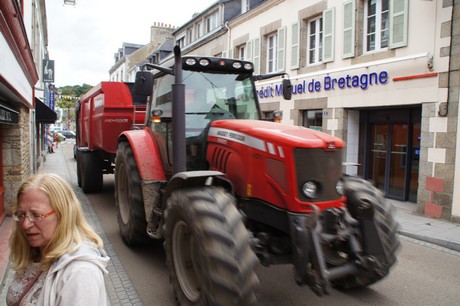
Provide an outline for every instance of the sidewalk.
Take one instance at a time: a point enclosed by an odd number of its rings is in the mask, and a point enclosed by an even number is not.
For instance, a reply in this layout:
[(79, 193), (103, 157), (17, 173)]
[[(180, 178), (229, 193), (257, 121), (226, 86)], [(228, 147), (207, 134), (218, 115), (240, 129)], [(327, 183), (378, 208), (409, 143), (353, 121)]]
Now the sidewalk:
[[(55, 173), (63, 177), (73, 186), (76, 193), (81, 202), (85, 212), (89, 220), (94, 226), (99, 235), (103, 238), (106, 249), (111, 259), (108, 269), (110, 273), (107, 282), (108, 291), (113, 305), (143, 305), (137, 294), (104, 232), (95, 212), (80, 188), (77, 187), (75, 168), (71, 163), (66, 161), (72, 154), (72, 144), (61, 144), (54, 154), (48, 154), (46, 160), (39, 170), (39, 172), (50, 172)], [(446, 221), (433, 219), (415, 214), (415, 204), (401, 202), (390, 200), (395, 207), (396, 217), (400, 224), (400, 235), (432, 244), (455, 251), (460, 252), (460, 224)], [(12, 222), (10, 217), (7, 217), (0, 229), (0, 305), (5, 299), (5, 288), (8, 284), (13, 274), (7, 265), (8, 253), (6, 240), (11, 230)], [(62, 152), (66, 149), (66, 153)]]
[[(106, 279), (106, 284), (112, 306), (126, 306), (131, 305), (138, 306), (143, 305), (127, 274), (120, 263), (119, 259), (105, 233), (91, 204), (77, 184), (76, 170), (73, 163), (68, 161), (73, 157), (73, 144), (69, 141), (66, 143), (61, 143), (54, 154), (46, 154), (46, 160), (37, 172), (55, 173), (66, 179), (73, 188), (81, 203), (86, 216), (104, 242), (104, 246), (111, 259), (108, 265), (109, 276)], [(0, 283), (0, 305), (3, 305), (6, 298), (6, 289), (13, 276), (13, 270), (8, 268), (7, 256), (8, 250), (3, 247), (3, 241), (7, 241), (6, 235), (10, 235), (12, 223), (11, 217), (7, 217), (0, 228), (0, 270)]]

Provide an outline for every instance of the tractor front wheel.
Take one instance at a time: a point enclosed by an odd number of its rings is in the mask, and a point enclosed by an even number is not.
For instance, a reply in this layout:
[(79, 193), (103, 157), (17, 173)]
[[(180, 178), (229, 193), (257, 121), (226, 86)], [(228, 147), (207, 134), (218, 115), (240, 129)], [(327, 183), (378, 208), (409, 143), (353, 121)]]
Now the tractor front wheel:
[[(396, 252), (399, 246), (399, 241), (397, 234), (399, 224), (394, 218), (392, 204), (385, 199), (381, 191), (367, 181), (358, 177), (352, 176), (344, 176), (344, 192), (347, 199), (347, 205), (350, 215), (359, 222), (360, 234), (360, 240), (365, 252), (368, 245), (378, 243), (381, 247), (381, 254), (372, 255), (382, 264), (375, 272), (364, 273), (344, 278), (333, 282), (333, 286), (342, 289), (348, 289), (367, 286), (376, 282), (384, 278), (388, 273), (390, 268), (396, 261)], [(365, 211), (373, 211), (372, 214), (362, 213)], [(333, 267), (335, 263), (329, 262)], [(373, 208), (370, 210), (366, 209), (369, 207)], [(369, 227), (369, 223), (374, 225)]]
[(168, 200), (167, 208), (165, 214), (165, 247), (168, 267), (176, 298), (180, 305), (254, 305), (256, 301), (255, 292), (259, 282), (254, 269), (258, 260), (250, 247), (248, 233), (242, 221), (242, 217), (236, 208), (234, 198), (223, 189), (209, 186), (205, 187), (192, 188), (175, 191)]

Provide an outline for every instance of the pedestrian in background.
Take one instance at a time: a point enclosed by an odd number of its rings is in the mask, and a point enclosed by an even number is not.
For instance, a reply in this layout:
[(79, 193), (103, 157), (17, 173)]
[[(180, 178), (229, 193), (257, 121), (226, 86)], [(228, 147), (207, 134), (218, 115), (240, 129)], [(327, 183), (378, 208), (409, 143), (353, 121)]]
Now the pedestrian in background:
[(60, 138), (59, 134), (56, 132), (54, 136), (56, 145), (56, 148), (58, 148), (59, 143), (61, 139)]
[(52, 135), (48, 132), (46, 137), (48, 149), (48, 153), (54, 153), (54, 144)]
[(7, 293), (7, 305), (41, 305), (45, 306), (62, 305), (110, 305), (103, 275), (107, 273), (106, 267), (109, 260), (103, 248), (103, 242), (87, 222), (85, 218), (80, 204), (69, 184), (58, 175), (48, 173), (31, 176), (21, 184), (17, 194), (17, 200), (15, 204), (13, 218), (16, 222), (10, 240), (10, 258), (12, 266), (16, 273)]

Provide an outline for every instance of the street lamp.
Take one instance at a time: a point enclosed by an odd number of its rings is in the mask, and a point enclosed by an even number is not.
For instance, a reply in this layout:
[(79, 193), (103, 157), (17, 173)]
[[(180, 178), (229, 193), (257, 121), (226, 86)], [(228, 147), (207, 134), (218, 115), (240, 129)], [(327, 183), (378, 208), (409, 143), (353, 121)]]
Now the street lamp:
[(76, 4), (76, 0), (64, 0), (64, 5), (68, 4), (66, 5), (71, 5), (75, 6)]

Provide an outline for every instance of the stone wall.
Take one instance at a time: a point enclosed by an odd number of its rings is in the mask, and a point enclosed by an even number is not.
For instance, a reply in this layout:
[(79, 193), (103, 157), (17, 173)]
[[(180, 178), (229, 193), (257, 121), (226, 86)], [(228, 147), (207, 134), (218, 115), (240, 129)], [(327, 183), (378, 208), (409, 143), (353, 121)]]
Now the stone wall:
[(4, 197), (5, 211), (7, 215), (11, 214), (12, 205), (14, 203), (17, 190), (23, 180), (32, 174), (30, 159), (31, 150), (30, 137), (29, 110), (22, 106), (19, 112), (19, 123), (16, 125), (3, 125), (3, 171), (5, 191)]

